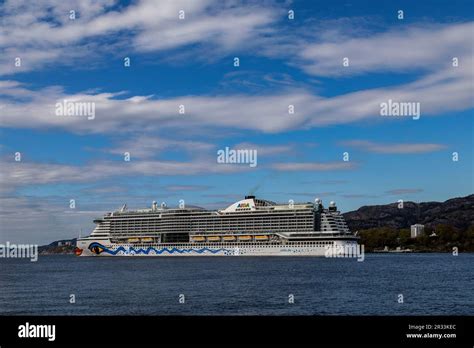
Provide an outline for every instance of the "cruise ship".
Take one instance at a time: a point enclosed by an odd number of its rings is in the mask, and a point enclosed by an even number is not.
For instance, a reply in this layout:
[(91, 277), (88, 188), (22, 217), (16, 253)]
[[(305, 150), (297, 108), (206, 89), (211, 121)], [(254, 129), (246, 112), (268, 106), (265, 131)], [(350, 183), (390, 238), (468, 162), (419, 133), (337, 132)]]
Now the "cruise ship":
[(248, 196), (222, 210), (208, 210), (197, 207), (168, 207), (163, 203), (159, 207), (155, 201), (149, 209), (128, 211), (125, 204), (120, 210), (105, 214), (102, 218), (94, 220), (96, 227), (90, 235), (77, 240), (76, 254), (82, 256), (327, 256), (329, 250), (343, 250), (358, 246), (358, 237), (351, 233), (334, 202), (330, 202), (328, 208), (324, 207), (322, 201), (317, 198), (314, 202), (278, 204), (267, 200), (258, 199), (254, 196)]

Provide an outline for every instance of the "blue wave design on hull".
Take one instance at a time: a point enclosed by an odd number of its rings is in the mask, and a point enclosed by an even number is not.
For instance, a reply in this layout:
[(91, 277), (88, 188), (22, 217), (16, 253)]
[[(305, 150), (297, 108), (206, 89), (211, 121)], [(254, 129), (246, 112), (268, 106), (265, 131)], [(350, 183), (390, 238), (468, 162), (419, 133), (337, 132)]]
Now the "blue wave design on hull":
[(90, 244), (88, 248), (92, 251), (93, 248), (97, 247), (103, 250), (99, 253), (105, 252), (111, 255), (116, 255), (121, 251), (127, 254), (131, 254), (133, 250), (133, 254), (143, 254), (148, 255), (152, 250), (156, 254), (160, 255), (166, 252), (170, 254), (179, 253), (179, 254), (192, 253), (194, 252), (200, 254), (207, 252), (214, 254), (216, 254), (223, 251), (226, 254), (231, 252), (231, 250), (222, 248), (218, 249), (210, 249), (206, 247), (199, 249), (192, 248), (186, 249), (179, 249), (174, 247), (170, 249), (168, 248), (157, 249), (153, 247), (149, 247), (146, 249), (141, 248), (137, 249), (133, 247), (128, 248), (128, 252), (123, 246), (121, 246), (114, 250), (110, 249), (99, 243), (95, 242)]

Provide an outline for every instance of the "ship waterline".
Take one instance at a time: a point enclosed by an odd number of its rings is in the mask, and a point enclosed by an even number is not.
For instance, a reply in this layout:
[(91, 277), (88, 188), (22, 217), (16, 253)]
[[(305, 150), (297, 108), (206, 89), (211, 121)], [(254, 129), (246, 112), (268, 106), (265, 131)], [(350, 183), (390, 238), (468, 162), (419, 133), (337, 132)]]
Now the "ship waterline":
[(222, 210), (207, 210), (196, 207), (167, 208), (164, 204), (159, 208), (155, 201), (150, 209), (127, 211), (125, 205), (121, 210), (105, 214), (102, 218), (94, 220), (96, 227), (90, 236), (78, 239), (76, 254), (82, 256), (325, 256), (347, 250), (358, 246), (358, 237), (351, 233), (333, 201), (326, 210), (318, 198), (315, 202), (301, 203), (279, 204), (249, 196), (237, 202)]

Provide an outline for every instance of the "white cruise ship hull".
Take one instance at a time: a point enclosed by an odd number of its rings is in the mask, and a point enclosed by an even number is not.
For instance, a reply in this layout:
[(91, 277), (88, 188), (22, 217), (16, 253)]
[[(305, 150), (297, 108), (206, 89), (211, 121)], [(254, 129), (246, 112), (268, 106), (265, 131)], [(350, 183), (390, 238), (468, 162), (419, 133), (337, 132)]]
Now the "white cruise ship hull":
[(125, 204), (120, 211), (107, 213), (102, 217), (94, 220), (96, 226), (88, 237), (77, 239), (76, 255), (84, 256), (322, 256), (331, 257), (341, 255), (358, 257), (360, 249), (357, 243), (359, 238), (350, 232), (341, 213), (337, 209), (335, 202), (330, 202), (329, 207), (325, 209), (320, 199), (315, 199), (315, 202), (280, 204), (246, 195), (245, 199), (239, 201), (222, 210), (207, 210), (197, 207), (189, 207), (167, 208), (164, 204), (159, 209), (155, 201), (150, 209), (128, 211)]
[(284, 244), (256, 243), (197, 243), (163, 244), (134, 245), (130, 244), (117, 244), (111, 243), (107, 240), (94, 240), (86, 239), (77, 241), (77, 245), (76, 254), (80, 256), (150, 256), (158, 257), (161, 256), (311, 256), (334, 257), (349, 255), (356, 258), (361, 252), (356, 240), (341, 240), (306, 242), (292, 242)]

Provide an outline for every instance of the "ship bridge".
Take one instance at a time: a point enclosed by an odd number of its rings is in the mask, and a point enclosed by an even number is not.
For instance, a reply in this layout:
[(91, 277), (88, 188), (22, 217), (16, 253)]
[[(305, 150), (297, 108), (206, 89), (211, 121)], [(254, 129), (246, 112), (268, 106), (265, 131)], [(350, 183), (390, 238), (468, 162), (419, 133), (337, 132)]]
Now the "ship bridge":
[(260, 199), (256, 199), (255, 196), (245, 196), (245, 199), (239, 201), (231, 205), (225, 209), (218, 212), (224, 213), (228, 213), (248, 211), (255, 211), (259, 208), (276, 206), (276, 203), (272, 202), (272, 201)]

